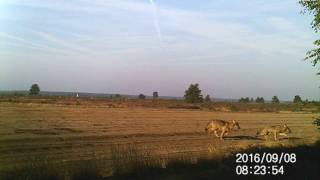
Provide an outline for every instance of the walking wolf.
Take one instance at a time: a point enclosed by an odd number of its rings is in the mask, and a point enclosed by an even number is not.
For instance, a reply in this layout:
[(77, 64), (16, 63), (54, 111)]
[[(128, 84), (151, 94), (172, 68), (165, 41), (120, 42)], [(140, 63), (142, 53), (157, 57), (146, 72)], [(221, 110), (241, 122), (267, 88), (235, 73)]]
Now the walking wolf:
[[(227, 133), (234, 129), (235, 125), (239, 130), (240, 128), (239, 123), (234, 120), (230, 121), (218, 120), (213, 120), (209, 122), (206, 127), (205, 130), (208, 134), (211, 134), (213, 131), (216, 137), (220, 137), (221, 140), (223, 140), (224, 135), (225, 135), (229, 134)], [(220, 136), (218, 135), (218, 131), (221, 131)]]
[(271, 126), (261, 129), (263, 130), (257, 131), (256, 137), (257, 136), (264, 136), (267, 141), (267, 139), (268, 135), (273, 133), (274, 137), (274, 140), (278, 141), (278, 135), (289, 137), (288, 136), (287, 134), (292, 132), (290, 128), (285, 124), (282, 125)]

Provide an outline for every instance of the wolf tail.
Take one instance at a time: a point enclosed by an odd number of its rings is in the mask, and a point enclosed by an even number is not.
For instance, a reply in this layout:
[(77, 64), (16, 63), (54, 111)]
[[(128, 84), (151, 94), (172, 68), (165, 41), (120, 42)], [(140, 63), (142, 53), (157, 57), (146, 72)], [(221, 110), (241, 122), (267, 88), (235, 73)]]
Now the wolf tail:
[(261, 130), (257, 130), (256, 135), (256, 137), (260, 135), (261, 135)]

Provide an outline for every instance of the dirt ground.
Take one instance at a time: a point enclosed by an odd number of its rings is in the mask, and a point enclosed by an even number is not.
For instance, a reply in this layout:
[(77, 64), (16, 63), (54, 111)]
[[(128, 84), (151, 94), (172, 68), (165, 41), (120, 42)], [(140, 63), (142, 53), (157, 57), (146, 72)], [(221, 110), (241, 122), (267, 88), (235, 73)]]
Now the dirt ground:
[[(213, 152), (226, 153), (230, 150), (243, 149), (257, 144), (269, 146), (277, 145), (294, 146), (300, 144), (311, 144), (320, 138), (320, 131), (312, 124), (313, 118), (320, 114), (284, 112), (277, 113), (223, 112), (217, 112), (206, 110), (131, 107), (119, 108), (114, 108), (99, 106), (86, 106), (22, 103), (0, 103), (0, 168), (4, 169), (27, 161), (32, 157), (44, 155), (49, 159), (66, 162), (96, 158), (111, 159), (112, 148), (134, 143), (139, 149), (149, 152), (154, 155), (172, 157), (182, 153), (197, 156)], [(239, 122), (241, 129), (230, 133), (223, 142), (213, 136), (209, 136), (204, 133), (205, 126), (211, 119), (235, 120)], [(292, 130), (289, 140), (283, 138), (276, 142), (271, 139), (266, 141), (255, 137), (256, 130), (269, 125), (279, 125), (283, 119)]]

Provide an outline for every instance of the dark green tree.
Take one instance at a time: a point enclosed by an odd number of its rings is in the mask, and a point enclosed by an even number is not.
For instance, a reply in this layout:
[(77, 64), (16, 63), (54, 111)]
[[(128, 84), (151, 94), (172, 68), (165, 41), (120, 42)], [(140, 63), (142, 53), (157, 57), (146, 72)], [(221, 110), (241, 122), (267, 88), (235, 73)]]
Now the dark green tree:
[[(320, 29), (320, 1), (318, 0), (300, 0), (299, 2), (304, 8), (303, 14), (304, 13), (308, 13), (312, 15), (313, 15), (313, 19), (311, 23), (311, 27), (313, 28), (316, 33), (318, 33)], [(315, 41), (314, 42), (315, 48), (307, 52), (305, 60), (309, 60), (312, 62), (313, 66), (315, 66), (320, 63), (320, 39), (319, 39)], [(320, 124), (320, 117), (319, 117), (314, 121), (316, 122), (319, 127)], [(316, 74), (320, 75), (320, 71)]]
[(249, 103), (250, 101), (249, 97), (243, 98), (242, 96), (239, 100), (240, 103)]
[(138, 98), (141, 99), (146, 99), (146, 96), (143, 94), (139, 94)]
[(187, 102), (192, 103), (198, 103), (203, 101), (203, 97), (201, 93), (201, 90), (199, 88), (199, 84), (191, 84), (187, 90), (186, 89), (184, 97)]
[(255, 101), (257, 103), (264, 103), (264, 98), (262, 97), (257, 97)]
[(302, 103), (302, 100), (300, 96), (298, 95), (296, 95), (293, 100), (293, 103)]
[(40, 91), (40, 88), (38, 84), (34, 84), (30, 87), (29, 94), (32, 95), (39, 95)]
[(158, 92), (154, 91), (156, 92), (153, 92), (153, 99), (158, 99), (159, 95), (158, 97)]
[[(299, 2), (304, 8), (303, 14), (308, 13), (313, 16), (313, 19), (311, 23), (311, 27), (313, 28), (316, 33), (318, 33), (320, 29), (320, 1), (318, 0), (300, 0)], [(315, 44), (316, 48), (309, 51), (307, 53), (305, 60), (309, 60), (312, 62), (313, 66), (316, 66), (320, 61), (320, 39), (314, 41), (314, 46)], [(320, 72), (317, 74), (320, 75)]]
[(279, 104), (280, 102), (280, 101), (277, 96), (273, 96), (272, 99), (272, 103), (275, 104)]

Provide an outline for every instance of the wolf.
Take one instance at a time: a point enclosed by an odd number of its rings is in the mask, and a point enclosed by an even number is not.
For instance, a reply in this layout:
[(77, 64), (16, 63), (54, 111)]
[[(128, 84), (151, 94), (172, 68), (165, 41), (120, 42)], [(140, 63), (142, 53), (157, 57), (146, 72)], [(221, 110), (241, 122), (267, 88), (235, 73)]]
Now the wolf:
[[(238, 127), (236, 128), (240, 129), (239, 123), (234, 120), (230, 121), (218, 120), (211, 120), (207, 125), (205, 129), (205, 131), (207, 134), (211, 134), (213, 131), (216, 137), (219, 137), (222, 141), (224, 136), (225, 135), (229, 134), (227, 133), (234, 129), (234, 127)], [(220, 134), (220, 137), (218, 134), (218, 132), (222, 132)]]
[(264, 128), (261, 130), (257, 131), (256, 136), (256, 137), (260, 136), (264, 136), (267, 141), (267, 139), (268, 135), (273, 133), (274, 137), (274, 140), (277, 141), (278, 139), (278, 135), (284, 136), (288, 137), (287, 133), (288, 134), (292, 132), (290, 128), (285, 124), (282, 125), (279, 125), (271, 126)]

